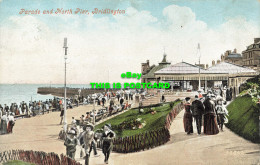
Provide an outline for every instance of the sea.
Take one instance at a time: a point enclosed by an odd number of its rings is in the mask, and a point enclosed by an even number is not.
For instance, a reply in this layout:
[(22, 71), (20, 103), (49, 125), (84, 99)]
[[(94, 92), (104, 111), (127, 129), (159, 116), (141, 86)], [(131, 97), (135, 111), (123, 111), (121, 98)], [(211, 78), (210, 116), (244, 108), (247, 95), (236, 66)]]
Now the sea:
[[(46, 99), (52, 99), (55, 97), (52, 95), (45, 95), (37, 94), (37, 91), (38, 87), (64, 87), (64, 84), (0, 84), (0, 103), (3, 107), (5, 104), (9, 106), (12, 104), (10, 103), (16, 103), (19, 105), (23, 100), (25, 103), (29, 103), (29, 101), (40, 101), (38, 100), (46, 101)], [(88, 84), (85, 85), (81, 84), (68, 84), (67, 87), (72, 88), (90, 88), (90, 85)]]

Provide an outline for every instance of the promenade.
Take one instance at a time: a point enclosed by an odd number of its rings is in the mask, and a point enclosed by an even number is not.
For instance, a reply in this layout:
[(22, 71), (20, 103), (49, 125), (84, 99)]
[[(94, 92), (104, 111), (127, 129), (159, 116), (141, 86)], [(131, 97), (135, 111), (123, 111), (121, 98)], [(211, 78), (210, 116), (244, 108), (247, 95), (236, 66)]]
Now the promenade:
[[(164, 165), (171, 164), (210, 164), (214, 165), (227, 164), (241, 165), (248, 164), (259, 164), (260, 148), (260, 144), (254, 144), (238, 136), (226, 128), (224, 128), (224, 132), (220, 132), (219, 134), (210, 136), (202, 135), (197, 135), (195, 126), (195, 122), (193, 125), (195, 131), (193, 135), (188, 135), (184, 132), (183, 125), (183, 117), (184, 111), (181, 111), (172, 124), (170, 130), (171, 136), (171, 140), (163, 146), (157, 147), (146, 151), (126, 154), (112, 153), (109, 160), (109, 164), (116, 165), (151, 165), (156, 165), (160, 164)], [(59, 123), (60, 121), (60, 112), (50, 112), (49, 114), (41, 115), (36, 116), (36, 117), (17, 120), (15, 125), (13, 134), (8, 134), (0, 136), (0, 152), (5, 150), (18, 149), (40, 151), (60, 153), (66, 154), (64, 142), (58, 139), (58, 134), (62, 127)], [(73, 117), (78, 118), (83, 114), (93, 109), (93, 105), (88, 105), (84, 106), (81, 106), (68, 110), (68, 123), (70, 123)], [(104, 164), (104, 156), (101, 150), (98, 150), (100, 157), (94, 157), (92, 152), (90, 159), (90, 165), (99, 165)], [(149, 104), (160, 99), (155, 97), (145, 101), (145, 104)], [(84, 160), (79, 158), (79, 151), (76, 155), (76, 160), (84, 164)], [(181, 95), (173, 97), (171, 96), (166, 96), (166, 100), (173, 99), (182, 96)], [(97, 110), (101, 106), (96, 106)]]

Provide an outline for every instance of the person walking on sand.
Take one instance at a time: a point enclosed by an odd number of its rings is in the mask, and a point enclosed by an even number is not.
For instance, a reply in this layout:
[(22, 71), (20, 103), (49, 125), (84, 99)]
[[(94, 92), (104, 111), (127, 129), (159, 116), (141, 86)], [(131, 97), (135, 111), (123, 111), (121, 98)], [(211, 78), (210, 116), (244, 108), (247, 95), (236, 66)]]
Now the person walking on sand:
[(64, 115), (64, 109), (62, 109), (60, 115), (61, 118), (60, 125), (62, 125), (62, 123)]
[(11, 113), (8, 117), (9, 120), (8, 125), (7, 129), (8, 127), (7, 131), (8, 133), (12, 133), (13, 131), (13, 126), (15, 125), (14, 114), (15, 113)]
[(59, 103), (59, 110), (62, 110), (63, 108), (62, 98), (61, 100), (60, 98)]
[(0, 129), (1, 133), (0, 131), (1, 134), (6, 134), (7, 132), (7, 117), (6, 112), (3, 112), (3, 114), (1, 118), (1, 125)]
[(71, 125), (74, 127), (76, 127), (76, 124), (77, 122), (73, 116), (72, 119)]
[(190, 97), (186, 97), (185, 99), (186, 103), (184, 105), (185, 111), (183, 119), (185, 133), (186, 131), (188, 135), (192, 133), (193, 133), (192, 117), (191, 108), (190, 99), (191, 99)]

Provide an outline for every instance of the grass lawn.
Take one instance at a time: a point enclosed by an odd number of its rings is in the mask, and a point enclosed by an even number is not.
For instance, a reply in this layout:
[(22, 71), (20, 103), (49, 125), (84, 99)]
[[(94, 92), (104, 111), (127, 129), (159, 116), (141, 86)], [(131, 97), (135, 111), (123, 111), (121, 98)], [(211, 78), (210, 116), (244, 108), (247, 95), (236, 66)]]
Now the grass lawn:
[(229, 122), (225, 125), (229, 128), (234, 132), (243, 137), (246, 139), (250, 140), (253, 142), (258, 143), (260, 142), (259, 137), (259, 118), (258, 120), (259, 114), (259, 107), (253, 102), (249, 96), (244, 96), (242, 97), (238, 97), (227, 107), (229, 114), (229, 118), (228, 116)]
[[(113, 128), (125, 121), (128, 121), (132, 119), (136, 119), (141, 118), (140, 122), (146, 124), (143, 128), (137, 129), (131, 130), (133, 129), (125, 129), (122, 131), (119, 129), (113, 129), (117, 135), (117, 137), (121, 137), (130, 136), (141, 133), (145, 133), (147, 131), (156, 130), (165, 126), (165, 122), (167, 114), (173, 109), (170, 104), (171, 103), (164, 103), (159, 106), (151, 108), (157, 112), (155, 114), (151, 114), (149, 111), (152, 109), (148, 107), (144, 108), (144, 112), (142, 113), (137, 112), (140, 110), (136, 109), (131, 109), (126, 112), (108, 120), (95, 126), (95, 130), (103, 128), (103, 127), (106, 123), (110, 123), (112, 127)], [(172, 102), (173, 104), (171, 105), (175, 106), (182, 101), (177, 100), (179, 101)]]
[(9, 161), (3, 164), (4, 165), (36, 165), (34, 164), (25, 162), (17, 160), (12, 160), (14, 161)]

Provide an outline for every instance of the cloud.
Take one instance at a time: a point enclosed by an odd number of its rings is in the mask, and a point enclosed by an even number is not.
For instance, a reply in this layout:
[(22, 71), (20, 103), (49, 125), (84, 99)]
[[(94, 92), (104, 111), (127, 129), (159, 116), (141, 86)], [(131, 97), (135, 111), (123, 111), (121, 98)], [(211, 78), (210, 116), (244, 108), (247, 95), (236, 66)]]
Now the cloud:
[[(163, 9), (163, 19), (155, 18), (150, 11), (139, 11), (132, 7), (128, 8), (125, 15), (117, 15), (110, 17), (105, 16), (97, 17), (93, 15), (82, 17), (76, 16), (64, 17), (48, 17), (55, 25), (49, 24), (38, 17), (30, 16), (14, 16), (10, 17), (6, 24), (0, 26), (0, 32), (1, 37), (0, 44), (0, 57), (1, 65), (0, 67), (1, 83), (50, 83), (63, 83), (64, 69), (64, 51), (62, 47), (64, 37), (68, 37), (68, 83), (108, 82), (112, 82), (125, 81), (120, 78), (121, 73), (129, 71), (139, 73), (141, 69), (141, 63), (149, 59), (152, 64), (156, 64), (162, 60), (163, 54), (163, 48), (165, 46), (168, 60), (173, 64), (183, 60), (193, 64), (198, 63), (197, 48), (197, 44), (200, 43), (202, 56), (201, 63), (211, 63), (211, 60), (220, 58), (220, 54), (227, 50), (236, 48), (240, 51), (244, 50), (246, 46), (253, 42), (253, 38), (260, 34), (258, 25), (242, 17), (230, 18), (223, 24), (217, 28), (213, 29), (208, 27), (206, 23), (196, 18), (196, 14), (188, 7), (181, 7), (174, 4)], [(132, 78), (126, 81), (134, 81)]]

